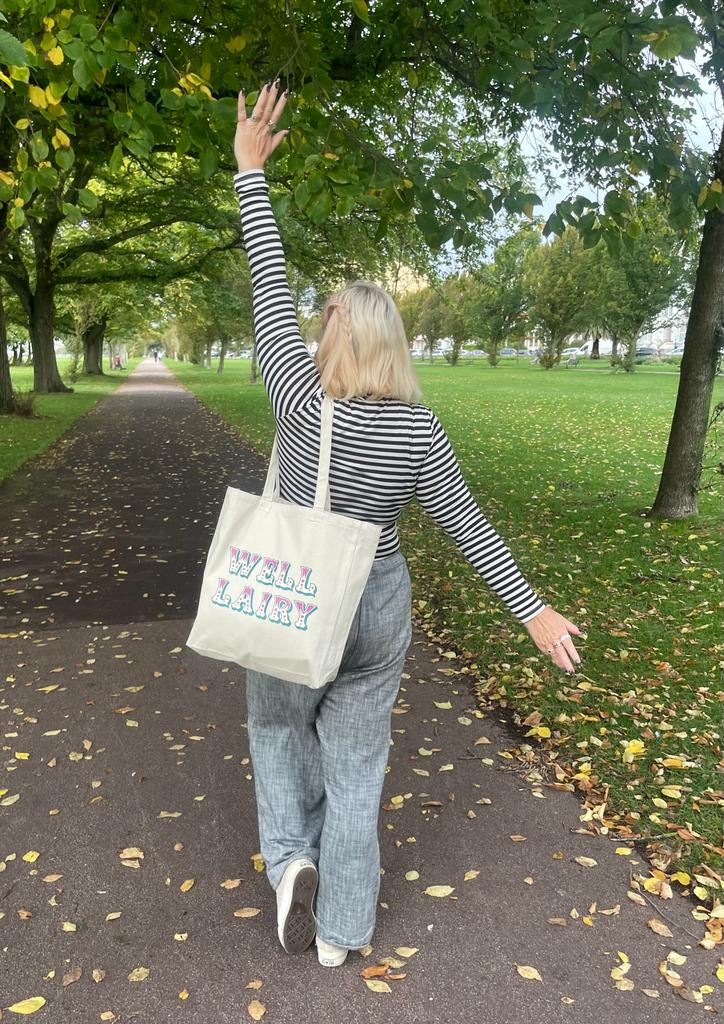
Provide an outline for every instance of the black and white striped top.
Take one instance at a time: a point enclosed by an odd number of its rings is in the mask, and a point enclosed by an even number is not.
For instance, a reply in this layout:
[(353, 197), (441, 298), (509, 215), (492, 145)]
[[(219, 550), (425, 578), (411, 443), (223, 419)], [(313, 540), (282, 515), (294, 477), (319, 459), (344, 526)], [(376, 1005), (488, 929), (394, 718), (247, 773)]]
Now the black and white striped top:
[[(522, 623), (527, 621), (544, 609), (544, 603), (525, 580), (505, 543), (478, 507), (463, 478), (448, 437), (436, 415), (428, 407), (388, 398), (370, 400), (362, 397), (335, 401), (330, 468), (331, 507), (334, 512), (382, 525), (376, 559), (400, 550), (396, 522), (402, 510), (414, 497), (435, 522), (445, 529), (480, 575)], [(261, 375), (268, 393), (278, 429), (281, 497), (300, 505), (313, 506), (319, 451), (322, 391), (318, 371), (301, 335), (287, 280), (284, 252), (269, 198), (269, 186), (262, 169), (254, 169), (234, 174), (234, 186), (238, 196), (244, 246), (248, 257), (252, 284), (254, 332)]]

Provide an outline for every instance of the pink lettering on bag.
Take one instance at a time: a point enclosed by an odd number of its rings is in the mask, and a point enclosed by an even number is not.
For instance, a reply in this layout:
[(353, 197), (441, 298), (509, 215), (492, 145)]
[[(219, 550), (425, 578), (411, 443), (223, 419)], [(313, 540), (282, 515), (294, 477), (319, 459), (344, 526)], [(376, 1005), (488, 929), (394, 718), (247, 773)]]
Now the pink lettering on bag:
[(230, 558), (229, 571), (233, 574), (248, 578), (262, 557), (260, 554), (252, 553), (247, 550), (231, 546), (230, 549)]

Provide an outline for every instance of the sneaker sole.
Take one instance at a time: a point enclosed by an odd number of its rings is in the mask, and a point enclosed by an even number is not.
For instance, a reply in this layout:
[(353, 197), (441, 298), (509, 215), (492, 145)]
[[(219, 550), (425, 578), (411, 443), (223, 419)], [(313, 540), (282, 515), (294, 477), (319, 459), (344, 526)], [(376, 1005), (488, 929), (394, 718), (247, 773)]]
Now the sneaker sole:
[(306, 867), (300, 870), (295, 879), (290, 906), (285, 919), (282, 931), (282, 944), (287, 953), (299, 953), (307, 949), (313, 941), (316, 933), (316, 921), (313, 911), (313, 902), (317, 887), (318, 875), (314, 868)]

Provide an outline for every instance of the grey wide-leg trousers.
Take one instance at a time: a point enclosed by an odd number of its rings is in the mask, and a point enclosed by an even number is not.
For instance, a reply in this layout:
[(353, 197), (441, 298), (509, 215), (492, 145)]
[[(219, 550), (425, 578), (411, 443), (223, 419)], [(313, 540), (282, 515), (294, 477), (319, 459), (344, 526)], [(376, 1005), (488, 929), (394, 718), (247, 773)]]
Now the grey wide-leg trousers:
[(380, 884), (378, 829), (379, 807), (391, 736), (391, 711), (398, 694), (406, 653), (411, 640), (411, 595), (409, 570), (401, 552), (375, 560), (351, 628), (337, 678), (317, 690), (248, 669), (246, 675), (249, 744), (254, 774), (261, 851), (271, 886), (276, 889), (289, 862), (305, 855), (318, 864), (319, 880), (316, 905), (317, 933), (322, 940), (353, 949), (369, 944), (373, 935)]

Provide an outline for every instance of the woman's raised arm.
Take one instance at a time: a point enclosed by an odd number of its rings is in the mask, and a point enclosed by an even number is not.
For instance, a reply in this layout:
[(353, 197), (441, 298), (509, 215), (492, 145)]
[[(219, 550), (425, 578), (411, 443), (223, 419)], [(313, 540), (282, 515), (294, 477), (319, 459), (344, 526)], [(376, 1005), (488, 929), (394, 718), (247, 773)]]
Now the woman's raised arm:
[(254, 332), (260, 369), (275, 417), (279, 419), (293, 412), (321, 392), (319, 373), (299, 330), (297, 315), (288, 285), (284, 252), (269, 196), (269, 186), (264, 173), (264, 161), (289, 132), (285, 131), (273, 133), (286, 101), (286, 93), (277, 100), (277, 84), (262, 89), (252, 114), (247, 119), (244, 93), (239, 92), (237, 129), (233, 148), (239, 170), (234, 176), (234, 187), (238, 197), (244, 246), (248, 257), (251, 277)]

